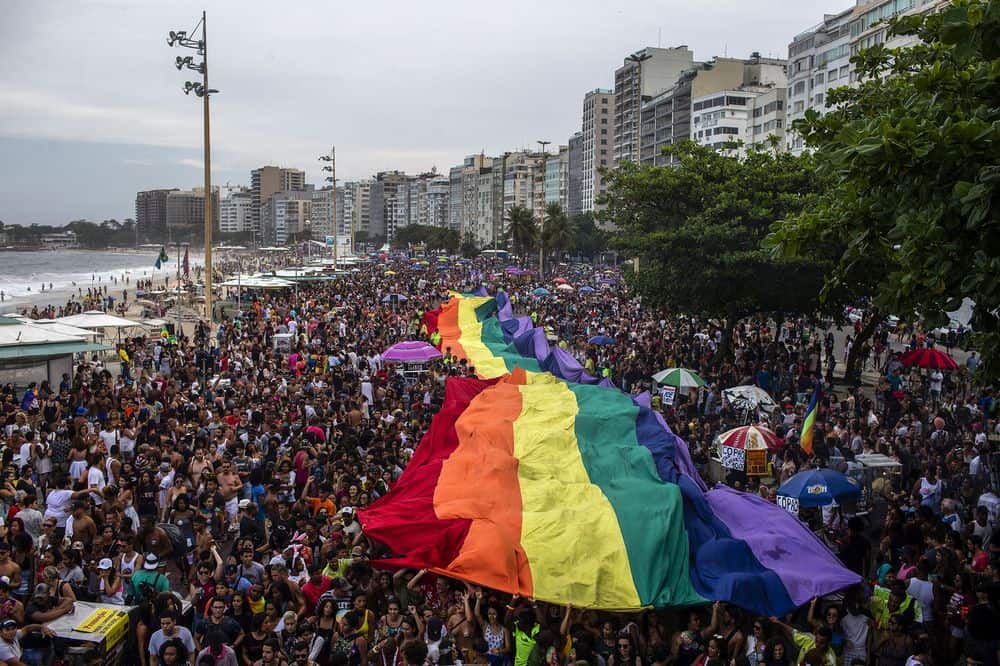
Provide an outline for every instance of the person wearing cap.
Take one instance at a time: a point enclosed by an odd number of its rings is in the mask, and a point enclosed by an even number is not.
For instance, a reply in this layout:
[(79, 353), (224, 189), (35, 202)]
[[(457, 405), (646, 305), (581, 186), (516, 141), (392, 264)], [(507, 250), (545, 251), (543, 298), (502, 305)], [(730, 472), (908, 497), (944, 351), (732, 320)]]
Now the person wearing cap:
[(240, 573), (240, 566), (235, 564), (230, 564), (225, 566), (224, 579), (229, 586), (239, 594), (244, 595), (248, 592), (253, 583), (252, 581), (244, 577)]
[(74, 607), (75, 597), (61, 597), (57, 596), (58, 583), (53, 585), (43, 582), (36, 585), (32, 595), (25, 606), (25, 615), (28, 622), (47, 623), (73, 611)]
[(146, 553), (143, 558), (143, 568), (132, 573), (132, 583), (135, 594), (136, 603), (150, 601), (143, 592), (144, 586), (148, 586), (154, 595), (163, 592), (168, 592), (171, 588), (168, 578), (158, 571), (160, 560), (154, 553)]
[(266, 542), (266, 535), (262, 522), (258, 520), (258, 508), (250, 499), (241, 499), (238, 504), (240, 517), (239, 520), (239, 538), (242, 539), (248, 538), (252, 540), (257, 548)]
[(99, 599), (101, 603), (120, 605), (124, 605), (124, 581), (121, 575), (115, 570), (113, 561), (109, 558), (102, 558), (98, 563), (97, 568), (100, 579), (99, 584)]
[(11, 619), (0, 620), (0, 662), (14, 666), (21, 666), (24, 653), (20, 642), (26, 634), (37, 632), (50, 638), (55, 636), (55, 632), (48, 627), (41, 624), (31, 624), (19, 628), (19, 623)]

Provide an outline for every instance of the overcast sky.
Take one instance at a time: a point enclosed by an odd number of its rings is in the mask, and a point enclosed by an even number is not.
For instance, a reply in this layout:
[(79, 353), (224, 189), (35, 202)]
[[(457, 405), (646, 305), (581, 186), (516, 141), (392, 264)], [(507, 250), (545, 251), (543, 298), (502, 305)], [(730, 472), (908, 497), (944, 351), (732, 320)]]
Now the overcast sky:
[(558, 145), (579, 129), (583, 94), (592, 88), (612, 86), (613, 72), (625, 55), (646, 46), (688, 44), (699, 61), (721, 54), (743, 58), (753, 51), (784, 58), (792, 36), (851, 4), (851, 0), (659, 0), (516, 0), (481, 2), (473, 0), (389, 1), (303, 0), (284, 2), (252, 0), (0, 0), (0, 195), (0, 220), (10, 223), (62, 224), (79, 216), (95, 220), (132, 217), (137, 189), (196, 186), (202, 181), (201, 106), (180, 91), (187, 76), (172, 66), (175, 56), (195, 53), (165, 45), (169, 29), (192, 29), (204, 7), (208, 12), (211, 85), (222, 92), (212, 99), (213, 183), (248, 183), (250, 169), (267, 163), (306, 169), (311, 183), (321, 180), (316, 157), (336, 144), (338, 180), (360, 179), (382, 170), (427, 171), (433, 166), (444, 173), (468, 154), (531, 147), (541, 138)]

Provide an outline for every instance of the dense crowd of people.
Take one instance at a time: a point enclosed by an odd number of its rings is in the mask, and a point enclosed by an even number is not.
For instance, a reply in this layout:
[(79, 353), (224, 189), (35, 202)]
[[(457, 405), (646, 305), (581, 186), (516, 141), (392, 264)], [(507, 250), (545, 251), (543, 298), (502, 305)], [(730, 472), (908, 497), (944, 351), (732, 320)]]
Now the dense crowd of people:
[[(998, 665), (1000, 653), (1000, 541), (995, 454), (1000, 433), (994, 392), (975, 384), (976, 355), (946, 374), (902, 366), (899, 346), (933, 346), (934, 338), (915, 331), (900, 337), (885, 323), (868, 344), (868, 386), (833, 386), (834, 368), (850, 339), (809, 319), (743, 320), (726, 332), (719, 323), (651, 309), (627, 294), (616, 270), (561, 264), (543, 281), (482, 260), (421, 264), (387, 257), (332, 281), (304, 283), (299, 289), (245, 294), (239, 315), (209, 326), (128, 339), (113, 364), (83, 363), (57, 385), (3, 386), (0, 396), (3, 525), (0, 529), (0, 661), (41, 665), (64, 651), (46, 626), (84, 601), (139, 607), (125, 664), (413, 666), (473, 663), (495, 666), (825, 666)], [(449, 289), (469, 290), (481, 284), (507, 291), (517, 312), (528, 315), (590, 371), (632, 394), (648, 390), (672, 429), (687, 442), (700, 473), (712, 478), (715, 437), (729, 427), (761, 417), (785, 442), (764, 477), (728, 472), (724, 482), (771, 499), (780, 483), (810, 464), (852, 471), (857, 457), (879, 452), (898, 463), (895, 473), (874, 479), (865, 512), (846, 504), (800, 515), (865, 583), (814, 602), (787, 617), (757, 617), (729, 604), (618, 614), (571, 608), (503, 594), (421, 571), (389, 570), (370, 564), (387, 553), (364, 536), (356, 512), (390, 491), (440, 406), (447, 377), (472, 375), (476, 369), (452, 355), (405, 376), (380, 357), (389, 344), (421, 337), (421, 315), (447, 298)], [(775, 400), (771, 412), (739, 411), (722, 397), (723, 388), (755, 384)], [(661, 394), (650, 375), (670, 366), (692, 369), (707, 382), (703, 388)], [(797, 446), (807, 403), (818, 387), (823, 387), (812, 458)], [(275, 348), (278, 334), (290, 334), (291, 348)], [(610, 337), (611, 344), (591, 344), (594, 335)], [(572, 288), (552, 288), (556, 276)]]

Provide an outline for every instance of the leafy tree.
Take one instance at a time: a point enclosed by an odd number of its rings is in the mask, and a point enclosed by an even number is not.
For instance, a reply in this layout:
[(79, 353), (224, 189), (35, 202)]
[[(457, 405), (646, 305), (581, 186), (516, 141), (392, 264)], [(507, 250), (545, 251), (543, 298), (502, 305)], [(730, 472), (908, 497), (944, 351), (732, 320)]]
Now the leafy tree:
[(438, 250), (450, 253), (457, 252), (460, 242), (460, 237), (457, 231), (447, 228), (437, 227), (429, 225), (408, 225), (397, 230), (392, 243), (395, 248), (404, 248), (410, 245), (424, 245), (429, 250)]
[(572, 249), (575, 238), (575, 232), (572, 222), (559, 203), (551, 203), (546, 206), (544, 216), (544, 224), (542, 230), (542, 242), (547, 254), (553, 254), (558, 261), (566, 251)]
[(822, 169), (834, 182), (812, 213), (797, 216), (778, 226), (769, 242), (791, 257), (819, 237), (838, 237), (845, 247), (826, 286), (855, 279), (873, 263), (881, 264), (873, 292), (875, 307), (905, 317), (918, 313), (928, 327), (940, 325), (965, 297), (976, 301), (972, 323), (982, 355), (979, 378), (987, 383), (1000, 377), (1000, 166), (998, 162), (1000, 129), (1000, 3), (995, 0), (957, 0), (942, 12), (901, 18), (890, 27), (895, 34), (915, 34), (922, 40), (911, 49), (870, 48), (852, 59), (861, 83), (855, 87), (832, 90), (828, 101), (837, 107), (822, 117), (811, 112), (796, 128), (815, 151)]
[(526, 207), (514, 206), (507, 211), (507, 237), (516, 255), (524, 259), (535, 246), (538, 234), (537, 225), (531, 212)]
[(574, 238), (570, 247), (582, 256), (592, 260), (602, 252), (608, 249), (609, 243), (609, 234), (597, 226), (592, 211), (575, 215), (571, 220)]
[(772, 223), (797, 213), (811, 204), (820, 185), (811, 159), (750, 148), (743, 157), (730, 157), (687, 141), (668, 149), (679, 161), (675, 167), (624, 165), (609, 174), (609, 189), (602, 200), (608, 207), (600, 216), (618, 226), (616, 245), (628, 255), (638, 258), (639, 270), (628, 277), (632, 287), (648, 302), (679, 312), (723, 319), (724, 341), (719, 358), (728, 355), (729, 336), (735, 321), (754, 314), (789, 312), (808, 313), (818, 310), (818, 295), (823, 283), (822, 266), (817, 260), (776, 257), (760, 246)]
[(460, 252), (464, 258), (473, 258), (479, 253), (479, 249), (476, 245), (474, 238), (469, 233), (461, 240)]

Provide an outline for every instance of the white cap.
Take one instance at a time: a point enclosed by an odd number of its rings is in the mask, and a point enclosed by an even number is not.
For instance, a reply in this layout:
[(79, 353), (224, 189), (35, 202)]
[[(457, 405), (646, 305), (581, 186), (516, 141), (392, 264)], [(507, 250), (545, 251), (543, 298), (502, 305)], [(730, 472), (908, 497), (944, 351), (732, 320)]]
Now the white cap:
[(109, 558), (104, 558), (99, 561), (97, 568), (101, 570), (107, 570), (113, 568), (113, 561)]

